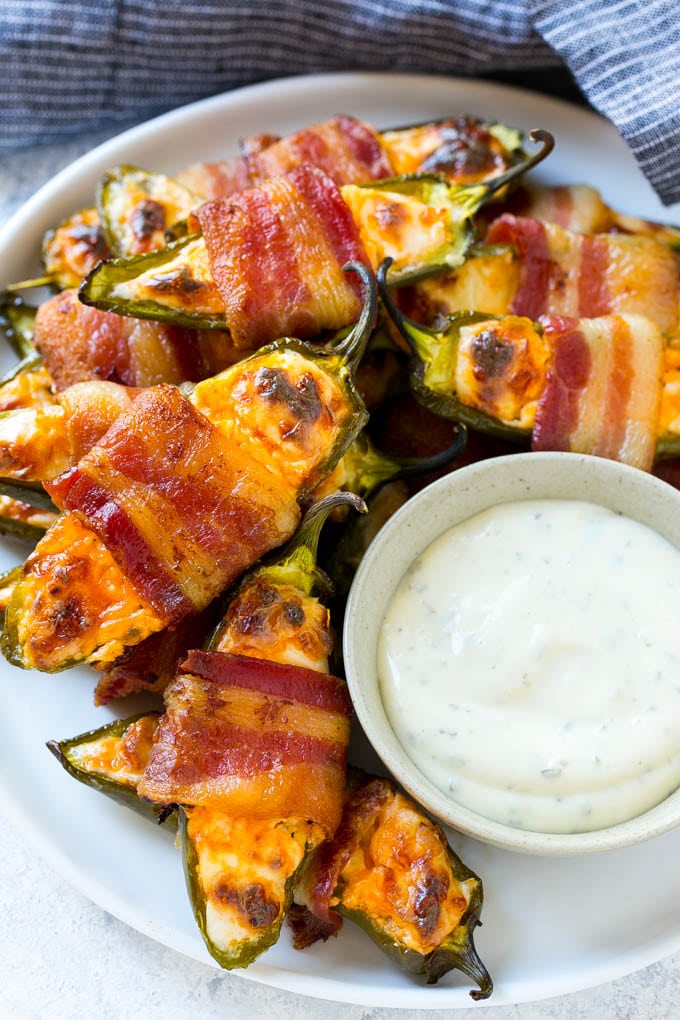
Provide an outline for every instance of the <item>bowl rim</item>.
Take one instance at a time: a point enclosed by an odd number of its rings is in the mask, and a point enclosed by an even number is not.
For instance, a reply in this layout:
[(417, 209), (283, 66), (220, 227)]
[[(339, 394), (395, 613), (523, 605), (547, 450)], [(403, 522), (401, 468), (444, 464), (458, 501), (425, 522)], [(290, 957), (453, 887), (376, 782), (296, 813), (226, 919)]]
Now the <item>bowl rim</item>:
[[(605, 458), (564, 452), (539, 452), (511, 454), (479, 461), (449, 473), (416, 493), (388, 520), (371, 543), (358, 568), (348, 597), (343, 628), (343, 649), (346, 677), (356, 716), (374, 750), (398, 783), (424, 808), (442, 822), (467, 835), (505, 849), (540, 855), (566, 856), (615, 850), (645, 841), (680, 825), (680, 787), (658, 804), (632, 819), (585, 833), (546, 833), (514, 828), (488, 818), (450, 799), (419, 770), (397, 739), (381, 703), (376, 665), (377, 635), (385, 606), (408, 565), (445, 530), (488, 507), (522, 499), (558, 498), (590, 501), (642, 522), (680, 549), (680, 491), (647, 472)], [(577, 482), (586, 487), (587, 495), (577, 491)], [(470, 504), (479, 503), (478, 509), (466, 510)]]

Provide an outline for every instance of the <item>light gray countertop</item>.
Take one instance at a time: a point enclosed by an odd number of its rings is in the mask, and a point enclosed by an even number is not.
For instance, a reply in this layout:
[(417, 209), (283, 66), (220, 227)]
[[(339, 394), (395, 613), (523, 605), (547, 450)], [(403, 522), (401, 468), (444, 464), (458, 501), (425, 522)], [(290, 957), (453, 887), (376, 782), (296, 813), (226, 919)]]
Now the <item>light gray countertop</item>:
[[(0, 862), (0, 1019), (93, 1017), (102, 1018), (153, 1017), (188, 1018), (226, 1018), (286, 1016), (289, 1020), (346, 1018), (350, 1020), (377, 1020), (412, 1015), (408, 1012), (325, 1002), (261, 985), (234, 974), (223, 973), (182, 956), (147, 938), (92, 904), (57, 875), (9, 821), (3, 828), (3, 847)], [(541, 1003), (485, 1008), (482, 1015), (490, 1020), (556, 1020), (646, 1018), (657, 1020), (680, 1016), (680, 957), (672, 957), (607, 985)], [(0, 223), (60, 168), (116, 132), (108, 131), (79, 137), (62, 144), (24, 151), (4, 159), (0, 172)], [(417, 1016), (430, 1020), (455, 1013), (462, 1020), (480, 1012), (478, 1007), (452, 1011), (424, 1010)]]

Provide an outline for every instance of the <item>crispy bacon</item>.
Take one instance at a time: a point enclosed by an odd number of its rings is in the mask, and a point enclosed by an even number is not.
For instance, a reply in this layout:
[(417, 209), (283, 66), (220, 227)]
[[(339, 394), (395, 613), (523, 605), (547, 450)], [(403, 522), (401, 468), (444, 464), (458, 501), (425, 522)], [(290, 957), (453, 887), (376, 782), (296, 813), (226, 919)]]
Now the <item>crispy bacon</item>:
[(70, 465), (76, 464), (103, 436), (120, 415), (129, 409), (133, 401), (140, 392), (138, 388), (119, 385), (112, 382), (93, 381), (75, 384), (57, 394), (56, 401), (64, 410), (65, 415), (63, 426), (68, 439)]
[(547, 311), (549, 292), (553, 262), (550, 253), (545, 225), (541, 221), (517, 218), (508, 214), (501, 217), (493, 223), (487, 233), (486, 242), (490, 244), (509, 244), (513, 246), (521, 266), (520, 282), (513, 299), (510, 311), (515, 314), (537, 319)]
[(352, 183), (358, 184), (391, 176), (394, 171), (390, 160), (383, 148), (378, 134), (372, 126), (351, 116), (342, 115), (282, 137), (266, 134), (249, 137), (240, 143), (241, 153), (238, 157), (217, 162), (192, 164), (180, 172), (177, 178), (180, 183), (207, 200), (227, 198), (245, 189), (305, 164), (313, 165), (325, 173), (339, 186)]
[[(555, 224), (564, 229), (586, 234), (598, 234), (612, 229), (614, 221), (612, 212), (604, 203), (599, 193), (594, 189), (585, 185), (533, 186), (522, 185), (511, 193), (504, 205), (504, 210), (518, 216)], [(486, 209), (491, 213), (494, 207), (490, 206)]]
[(304, 164), (312, 165), (325, 173), (339, 186), (346, 184), (359, 184), (391, 176), (393, 172), (392, 166), (380, 143), (379, 136), (372, 126), (353, 117), (342, 115), (286, 136), (254, 152), (252, 148), (247, 158), (252, 182), (260, 182), (285, 173)]
[(349, 794), (344, 806), (341, 822), (333, 839), (325, 842), (316, 851), (310, 867), (306, 871), (302, 885), (296, 896), (319, 922), (328, 927), (329, 932), (320, 934), (324, 938), (342, 925), (342, 918), (334, 909), (334, 895), (342, 873), (362, 839), (365, 831), (370, 830), (378, 813), (392, 795), (388, 785), (378, 778), (367, 782)]
[(553, 316), (543, 319), (545, 335), (552, 353), (544, 390), (537, 407), (532, 440), (533, 450), (562, 450), (587, 453), (618, 460), (649, 471), (653, 463), (661, 394), (664, 342), (662, 334), (650, 321), (638, 316), (608, 316), (603, 318), (578, 320)]
[(302, 166), (222, 202), (209, 202), (199, 207), (195, 214), (207, 246), (211, 272), (225, 306), (227, 325), (236, 348), (254, 349), (274, 337), (290, 335), (309, 338), (325, 330), (336, 330), (354, 321), (360, 312), (359, 282), (343, 274), (342, 267), (351, 260), (370, 265), (353, 218), (336, 185), (328, 176), (311, 166)]
[(207, 200), (226, 198), (252, 185), (247, 158), (242, 155), (228, 160), (190, 164), (177, 175), (177, 181), (197, 195)]
[(226, 333), (215, 331), (197, 331), (158, 322), (144, 321), (89, 307), (79, 302), (76, 290), (66, 290), (43, 303), (37, 311), (34, 332), (34, 343), (41, 353), (58, 391), (79, 382), (94, 379), (103, 379), (131, 386), (149, 386), (164, 382), (197, 381), (215, 374), (235, 360), (233, 349)]
[(281, 500), (281, 494), (266, 468), (236, 448), (227, 454), (222, 433), (175, 388), (160, 385), (141, 392), (126, 414), (121, 415), (98, 444), (78, 464), (47, 487), (61, 509), (76, 511), (105, 543), (140, 595), (169, 623), (176, 623), (189, 613), (199, 611), (260, 556), (290, 536), (300, 516), (298, 505)]
[(519, 277), (507, 311), (534, 319), (546, 314), (593, 318), (615, 313), (647, 315), (665, 332), (672, 332), (677, 326), (678, 265), (673, 251), (667, 246), (647, 237), (602, 234), (594, 236), (564, 230), (556, 224), (505, 214), (492, 223), (486, 235), (487, 245), (512, 245), (519, 265)]
[(321, 824), (329, 834), (335, 831), (341, 815), (351, 705), (343, 681), (318, 671), (223, 653), (194, 651), (186, 658), (179, 675), (166, 691), (166, 712), (161, 721), (147, 769), (138, 788), (139, 794), (156, 802), (211, 806), (237, 817), (268, 818), (303, 817)]

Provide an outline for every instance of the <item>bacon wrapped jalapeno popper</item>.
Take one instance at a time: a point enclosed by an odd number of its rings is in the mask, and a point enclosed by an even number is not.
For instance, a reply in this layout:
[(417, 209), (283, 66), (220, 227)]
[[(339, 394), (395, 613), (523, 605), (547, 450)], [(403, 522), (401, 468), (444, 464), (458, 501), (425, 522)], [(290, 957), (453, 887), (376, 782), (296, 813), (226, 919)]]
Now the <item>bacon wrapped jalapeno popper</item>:
[(366, 287), (366, 301), (359, 321), (344, 341), (325, 350), (286, 339), (195, 387), (188, 397), (167, 385), (143, 391), (78, 465), (47, 486), (63, 514), (30, 556), (6, 614), (2, 649), (13, 664), (52, 671), (83, 661), (111, 662), (127, 647), (201, 609), (265, 552), (285, 541), (297, 527), (300, 513), (298, 501), (330, 471), (367, 419), (351, 373), (376, 319), (376, 297), (373, 276), (362, 266), (355, 266)]
[(296, 947), (302, 949), (320, 939), (339, 932), (345, 916), (359, 925), (386, 954), (407, 972), (425, 975), (430, 985), (455, 968), (463, 972), (480, 986), (469, 994), (476, 1000), (490, 997), (494, 984), (474, 945), (473, 933), (480, 920), (483, 898), (482, 881), (453, 853), (440, 826), (432, 822), (392, 781), (383, 778), (355, 777), (353, 790), (350, 786), (339, 826), (333, 838), (323, 843), (307, 862), (295, 894), (296, 904), (289, 915)]
[[(177, 783), (190, 771), (194, 782), (200, 773), (207, 795), (198, 807), (185, 804), (180, 813), (183, 856), (188, 889), (200, 929), (211, 953), (225, 967), (245, 967), (277, 940), (303, 859), (331, 831), (328, 827), (341, 808), (344, 767), (337, 773), (344, 752), (314, 736), (314, 727), (337, 731), (344, 748), (348, 733), (346, 696), (334, 699), (326, 719), (322, 707), (328, 682), (345, 687), (327, 676), (331, 638), (329, 614), (314, 593), (329, 583), (315, 565), (319, 533), (328, 514), (342, 504), (361, 508), (361, 501), (350, 493), (336, 493), (311, 507), (291, 543), (273, 561), (250, 572), (240, 584), (211, 640), (214, 653), (191, 652), (188, 661), (202, 662), (220, 674), (215, 680), (188, 678), (183, 670), (168, 693), (168, 712), (159, 725), (158, 713), (137, 717), (70, 740), (48, 745), (71, 776), (125, 802), (131, 796), (155, 816), (166, 816), (163, 807), (137, 798), (146, 785)], [(243, 814), (228, 813), (214, 803), (209, 788), (219, 780), (214, 762), (205, 771), (205, 750), (199, 735), (208, 726), (212, 754), (231, 777), (233, 787), (243, 786)], [(304, 810), (266, 815), (267, 804), (276, 794), (266, 789), (263, 802), (247, 795), (257, 757), (256, 744), (268, 741), (270, 746), (260, 763), (282, 795)], [(286, 681), (278, 703), (267, 684), (266, 713), (256, 712), (256, 734), (247, 729), (269, 663), (284, 663)], [(208, 704), (188, 705), (176, 688), (200, 682), (204, 683)], [(306, 707), (300, 700), (300, 681), (311, 678), (321, 691)], [(309, 769), (302, 793), (295, 772), (300, 763), (289, 761), (296, 746)], [(310, 808), (309, 793), (320, 783), (323, 805)], [(178, 733), (176, 753), (167, 746), (168, 730)], [(309, 810), (323, 813), (326, 825), (309, 816)], [(244, 775), (235, 766), (247, 758), (249, 768)], [(334, 794), (328, 783), (328, 772), (335, 774)]]
[(467, 115), (378, 133), (371, 125), (350, 116), (338, 116), (283, 137), (262, 134), (241, 142), (241, 154), (234, 158), (211, 163), (197, 163), (187, 167), (178, 175), (178, 181), (206, 199), (221, 199), (305, 163), (317, 166), (339, 185), (363, 183), (397, 175), (425, 172), (434, 173), (454, 183), (475, 183), (502, 174), (524, 158), (521, 133), (498, 123), (489, 123)]
[(670, 339), (677, 334), (679, 273), (677, 257), (670, 246), (651, 237), (620, 234), (585, 234), (567, 230), (555, 224), (504, 214), (490, 225), (483, 244), (456, 272), (420, 282), (412, 294), (401, 296), (401, 306), (419, 321), (429, 323), (437, 316), (472, 310), (497, 315), (513, 314), (536, 319), (545, 314), (592, 318), (613, 314), (631, 314), (647, 316)]
[[(385, 256), (393, 258), (392, 282), (445, 271), (461, 264), (473, 239), (472, 215), (486, 201), (549, 154), (554, 143), (548, 132), (536, 131), (531, 136), (542, 145), (539, 151), (504, 174), (484, 183), (454, 186), (433, 175), (394, 178), (364, 186), (347, 184), (341, 188), (318, 168), (304, 164), (222, 201), (210, 201), (198, 207), (189, 219), (189, 235), (161, 250), (136, 258), (103, 263), (86, 278), (79, 292), (82, 302), (121, 314), (204, 328), (228, 329), (236, 348), (252, 349), (287, 331), (309, 338), (347, 325), (356, 316), (355, 296), (346, 285), (340, 286), (340, 268), (347, 259), (359, 259), (376, 267)], [(262, 280), (270, 281), (265, 302)]]
[(416, 396), (429, 409), (446, 418), (463, 421), (471, 427), (504, 438), (531, 442), (534, 449), (569, 450), (617, 459), (649, 471), (656, 455), (668, 455), (680, 450), (680, 433), (677, 429), (677, 388), (674, 384), (673, 348), (669, 348), (657, 324), (642, 315), (622, 314), (579, 319), (549, 314), (535, 322), (526, 316), (461, 313), (449, 317), (440, 331), (417, 324), (399, 310), (388, 292), (383, 269), (379, 274), (384, 300), (394, 321), (416, 355), (410, 383)]

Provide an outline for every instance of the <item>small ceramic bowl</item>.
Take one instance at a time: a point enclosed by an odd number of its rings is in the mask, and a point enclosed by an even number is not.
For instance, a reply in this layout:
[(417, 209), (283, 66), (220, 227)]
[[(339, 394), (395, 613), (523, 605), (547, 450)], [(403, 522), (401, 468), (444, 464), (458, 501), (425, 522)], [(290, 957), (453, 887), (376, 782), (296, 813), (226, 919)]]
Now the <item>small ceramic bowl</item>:
[(589, 832), (562, 834), (527, 831), (493, 821), (451, 800), (426, 777), (411, 760), (394, 733), (383, 706), (377, 672), (377, 646), (385, 612), (396, 587), (409, 566), (443, 532), (470, 517), (497, 504), (527, 499), (574, 499), (592, 502), (643, 523), (680, 549), (680, 492), (649, 474), (606, 459), (566, 453), (531, 453), (486, 460), (453, 472), (418, 493), (388, 521), (369, 548), (356, 575), (348, 600), (344, 631), (344, 655), (348, 682), (357, 716), (374, 749), (398, 782), (423, 806), (442, 821), (471, 836), (503, 848), (543, 855), (571, 855), (616, 849), (638, 843), (665, 832), (680, 823), (680, 789), (659, 804), (631, 820)]

